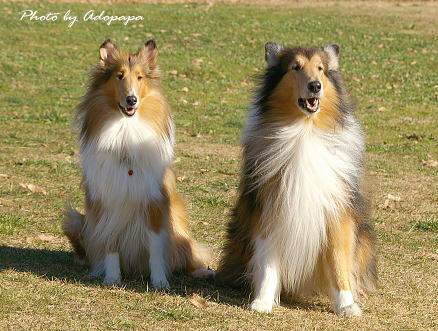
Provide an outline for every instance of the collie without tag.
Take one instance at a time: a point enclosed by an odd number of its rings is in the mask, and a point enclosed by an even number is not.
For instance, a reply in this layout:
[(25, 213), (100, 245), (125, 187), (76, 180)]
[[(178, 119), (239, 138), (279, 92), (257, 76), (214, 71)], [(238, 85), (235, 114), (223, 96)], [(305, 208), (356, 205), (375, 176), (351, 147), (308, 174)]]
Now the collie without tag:
[(376, 268), (373, 230), (368, 220), (367, 205), (362, 192), (362, 175), (364, 144), (362, 131), (353, 114), (354, 107), (350, 97), (345, 89), (339, 69), (339, 46), (334, 44), (321, 48), (308, 48), (304, 47), (288, 48), (276, 43), (267, 43), (265, 47), (266, 70), (260, 80), (260, 86), (251, 104), (243, 137), (243, 161), (239, 197), (234, 210), (233, 218), (228, 227), (227, 241), (218, 272), (218, 280), (231, 285), (249, 285), (252, 291), (251, 310), (268, 313), (280, 302), (280, 294), (300, 296), (311, 292), (324, 292), (330, 297), (335, 313), (346, 316), (360, 316), (362, 312), (357, 302), (360, 294), (374, 287), (376, 280)]

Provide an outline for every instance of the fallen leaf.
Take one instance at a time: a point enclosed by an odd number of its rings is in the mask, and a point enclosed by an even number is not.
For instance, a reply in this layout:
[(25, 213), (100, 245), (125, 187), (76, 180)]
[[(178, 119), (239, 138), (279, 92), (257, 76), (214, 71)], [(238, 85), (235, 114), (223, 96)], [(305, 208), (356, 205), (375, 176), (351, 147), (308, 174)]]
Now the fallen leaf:
[(193, 294), (191, 298), (190, 297), (189, 302), (193, 305), (198, 308), (206, 308), (208, 304), (207, 300), (199, 295), (197, 294)]
[(196, 102), (192, 103), (193, 106), (199, 106), (201, 103), (198, 101), (194, 101)]
[(36, 240), (35, 237), (27, 237), (26, 240), (27, 243), (30, 244), (35, 243)]
[(183, 182), (184, 181), (186, 177), (184, 176), (179, 176), (176, 178), (178, 182)]
[(9, 178), (9, 175), (5, 174), (0, 174), (0, 178), (7, 178), (5, 179)]
[(417, 133), (412, 133), (414, 134), (406, 135), (407, 140), (408, 139), (410, 139), (417, 140), (417, 141), (421, 139), (421, 136), (416, 134)]
[(437, 261), (438, 261), (438, 254), (431, 253), (429, 254), (424, 255), (427, 257), (425, 258), (431, 259)]
[(172, 75), (177, 75), (178, 73), (178, 71), (176, 70), (171, 70), (168, 72)]
[(383, 204), (379, 205), (379, 208), (384, 209), (391, 209), (395, 207), (394, 204), (396, 202), (400, 202), (401, 200), (401, 198), (397, 196), (395, 196), (391, 194), (387, 194), (387, 195)]
[(389, 200), (395, 201), (399, 202), (397, 201), (401, 201), (401, 198), (397, 196), (391, 195), (393, 194), (388, 194), (387, 197)]
[(9, 207), (15, 206), (13, 205), (15, 204), (11, 201), (6, 199), (0, 198), (0, 205), (6, 206)]
[(37, 236), (38, 239), (45, 242), (50, 242), (56, 239), (56, 237), (54, 236), (43, 234), (41, 234)]
[(184, 92), (188, 92), (190, 90), (186, 87), (183, 87), (180, 91)]
[(203, 174), (209, 171), (208, 169), (200, 169), (200, 172)]
[(422, 160), (422, 165), (427, 166), (433, 167), (437, 167), (438, 165), (438, 161), (431, 159), (429, 160)]
[(33, 193), (41, 193), (45, 195), (47, 195), (47, 192), (43, 189), (42, 188), (32, 184), (19, 183), (20, 186), (32, 192)]

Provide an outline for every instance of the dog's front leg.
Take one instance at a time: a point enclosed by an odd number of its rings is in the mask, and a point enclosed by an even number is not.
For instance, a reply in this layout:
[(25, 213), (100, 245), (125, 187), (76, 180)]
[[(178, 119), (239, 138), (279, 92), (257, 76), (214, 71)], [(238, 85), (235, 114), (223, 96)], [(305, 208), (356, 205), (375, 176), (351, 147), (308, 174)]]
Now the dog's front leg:
[(257, 238), (254, 242), (254, 254), (251, 260), (252, 272), (252, 285), (254, 292), (254, 299), (250, 305), (250, 309), (263, 313), (271, 313), (273, 306), (279, 303), (280, 285), (279, 268), (277, 258), (270, 248), (266, 239)]
[(104, 275), (105, 273), (103, 284), (106, 285), (119, 285), (121, 284), (121, 280), (120, 261), (119, 255), (116, 251), (111, 253), (107, 253), (105, 256), (104, 263)]
[(152, 287), (158, 289), (165, 289), (171, 287), (167, 279), (168, 269), (168, 254), (169, 240), (167, 232), (163, 228), (157, 233), (151, 230), (149, 238), (149, 256), (150, 278)]

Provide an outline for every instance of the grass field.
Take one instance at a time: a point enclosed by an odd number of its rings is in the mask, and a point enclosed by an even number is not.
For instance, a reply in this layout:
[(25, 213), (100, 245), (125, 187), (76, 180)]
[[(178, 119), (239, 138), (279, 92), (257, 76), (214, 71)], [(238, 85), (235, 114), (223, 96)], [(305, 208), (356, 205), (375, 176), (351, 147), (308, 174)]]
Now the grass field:
[[(244, 3), (222, 4), (148, 4), (16, 3), (5, 2), (0, 11), (0, 329), (199, 329), (434, 329), (438, 328), (438, 227), (437, 202), (438, 46), (437, 3), (396, 3), (376, 4), (365, 2), (300, 4), (250, 6)], [(88, 278), (86, 268), (73, 263), (73, 255), (60, 227), (64, 205), (69, 200), (78, 207), (83, 207), (77, 145), (71, 123), (74, 110), (84, 92), (88, 69), (98, 60), (98, 46), (109, 36), (124, 48), (134, 51), (149, 38), (155, 38), (159, 47), (164, 90), (174, 110), (177, 128), (177, 142), (175, 164), (179, 190), (185, 199), (196, 238), (212, 247), (215, 267), (221, 251), (226, 223), (236, 197), (239, 169), (239, 139), (255, 76), (264, 66), (264, 42), (273, 40), (290, 45), (323, 45), (334, 42), (341, 44), (342, 69), (349, 87), (358, 102), (358, 117), (365, 129), (367, 137), (367, 158), (366, 173), (373, 200), (373, 220), (378, 235), (379, 290), (361, 302), (366, 315), (359, 319), (347, 319), (334, 316), (325, 298), (298, 302), (286, 302), (269, 316), (244, 310), (250, 298), (240, 293), (180, 275), (172, 276), (172, 289), (166, 293), (148, 292), (147, 281), (127, 280), (121, 288), (107, 288)], [(101, 22), (78, 22), (70, 29), (61, 18), (54, 22), (19, 21), (19, 10), (36, 9), (39, 14), (70, 11), (79, 17), (91, 9), (104, 10), (113, 15), (144, 15), (146, 20), (125, 26), (117, 23), (108, 26)]]

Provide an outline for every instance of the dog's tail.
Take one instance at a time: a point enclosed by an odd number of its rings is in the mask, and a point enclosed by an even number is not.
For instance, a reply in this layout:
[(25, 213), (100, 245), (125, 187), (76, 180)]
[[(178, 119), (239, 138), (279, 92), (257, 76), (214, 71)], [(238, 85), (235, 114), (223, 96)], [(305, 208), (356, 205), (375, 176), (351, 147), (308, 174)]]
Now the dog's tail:
[(170, 237), (171, 246), (170, 263), (172, 271), (180, 269), (187, 271), (194, 277), (205, 278), (213, 276), (214, 272), (207, 267), (211, 259), (210, 251), (206, 246), (195, 241), (189, 228), (188, 219), (184, 204), (181, 198), (176, 192), (175, 176), (172, 171), (168, 169), (165, 176), (165, 186), (169, 198), (170, 208)]
[(83, 241), (82, 235), (82, 231), (84, 224), (84, 215), (80, 213), (70, 205), (66, 209), (63, 224), (63, 232), (68, 238), (77, 256), (80, 261), (86, 261), (86, 253)]

